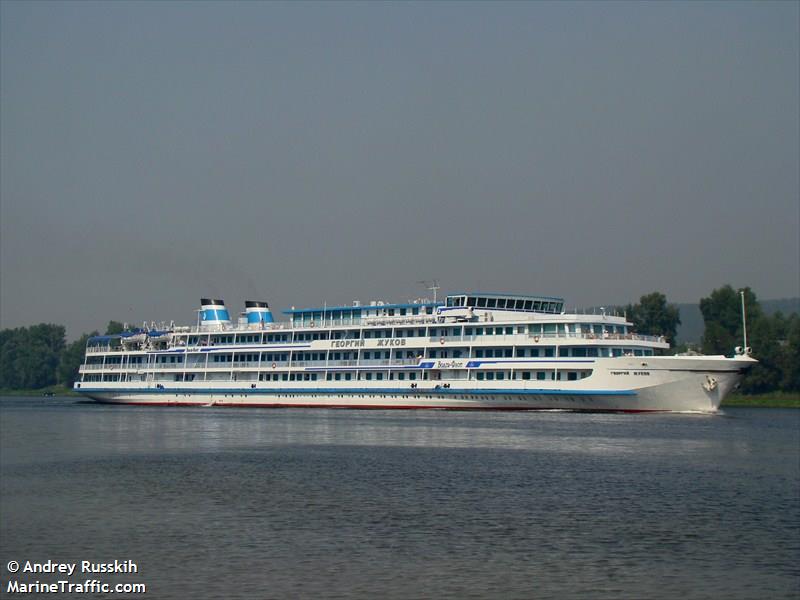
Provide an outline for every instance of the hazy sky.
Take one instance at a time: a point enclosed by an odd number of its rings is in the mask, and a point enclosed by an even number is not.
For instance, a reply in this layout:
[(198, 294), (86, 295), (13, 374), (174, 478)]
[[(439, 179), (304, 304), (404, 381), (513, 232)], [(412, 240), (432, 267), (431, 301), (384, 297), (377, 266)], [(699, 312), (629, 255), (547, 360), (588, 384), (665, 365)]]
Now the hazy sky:
[(796, 2), (484, 3), (4, 2), (0, 3), (0, 326), (11, 327), (45, 321), (66, 324), (71, 338), (113, 320), (192, 320), (201, 294), (224, 298), (234, 314), (246, 299), (268, 300), (275, 309), (378, 299), (404, 301), (426, 293), (416, 281), (439, 277), (444, 291), (485, 290), (564, 296), (569, 306), (624, 303), (657, 289), (674, 302), (694, 302), (725, 283), (752, 286), (761, 299), (800, 295), (800, 4)]

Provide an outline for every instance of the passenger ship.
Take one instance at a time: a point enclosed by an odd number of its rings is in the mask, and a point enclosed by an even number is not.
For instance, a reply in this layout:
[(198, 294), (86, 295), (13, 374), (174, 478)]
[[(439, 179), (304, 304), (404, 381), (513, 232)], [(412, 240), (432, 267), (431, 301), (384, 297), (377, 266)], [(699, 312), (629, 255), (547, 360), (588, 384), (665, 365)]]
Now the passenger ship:
[(129, 404), (287, 407), (487, 409), (606, 411), (715, 411), (744, 371), (756, 362), (740, 347), (734, 356), (662, 356), (669, 346), (664, 338), (637, 334), (624, 316), (566, 313), (561, 298), (472, 292), (447, 295), (445, 303), (423, 299), (401, 304), (378, 302), (330, 307), (286, 310), (287, 322), (275, 322), (267, 302), (247, 301), (244, 313), (233, 323), (223, 300), (202, 299), (195, 327), (144, 327), (116, 335), (90, 337), (75, 390), (99, 402)]

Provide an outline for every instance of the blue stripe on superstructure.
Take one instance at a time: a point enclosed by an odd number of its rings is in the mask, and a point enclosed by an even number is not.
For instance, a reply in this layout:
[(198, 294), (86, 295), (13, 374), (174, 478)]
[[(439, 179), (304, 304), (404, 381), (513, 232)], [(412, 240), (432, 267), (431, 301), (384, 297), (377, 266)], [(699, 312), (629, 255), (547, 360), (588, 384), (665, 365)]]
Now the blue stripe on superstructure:
[(311, 348), (311, 344), (293, 345), (287, 345), (277, 346), (264, 344), (266, 345), (254, 346), (238, 346), (225, 348), (221, 347), (200, 347), (197, 351), (203, 352), (224, 351), (258, 350), (290, 349), (307, 348)]
[(332, 311), (358, 311), (390, 309), (407, 308), (434, 307), (442, 307), (445, 303), (433, 302), (427, 303), (405, 303), (377, 305), (343, 306), (333, 306), (313, 308), (287, 309), (281, 311), (285, 314), (297, 314), (311, 312), (325, 312), (326, 315)]
[[(431, 368), (422, 364), (420, 365), (402, 365), (394, 366), (384, 365), (362, 366), (338, 367), (303, 367), (303, 372), (334, 371), (358, 371), (356, 370), (370, 371), (399, 370), (420, 369)], [(288, 367), (290, 365), (284, 365)]]
[(633, 390), (565, 390), (561, 389), (553, 390), (546, 389), (506, 390), (501, 388), (493, 389), (469, 389), (441, 388), (437, 389), (423, 388), (289, 388), (166, 388), (162, 389), (154, 388), (91, 388), (81, 387), (75, 389), (81, 392), (103, 392), (126, 393), (135, 392), (145, 394), (155, 393), (160, 394), (192, 393), (249, 394), (299, 394), (320, 393), (343, 394), (375, 394), (398, 393), (409, 395), (419, 394), (448, 395), (460, 394), (475, 395), (575, 395), (586, 396), (590, 395), (633, 396), (638, 394)]
[[(505, 364), (528, 363), (563, 363), (568, 364), (591, 363), (597, 362), (594, 360), (571, 360), (555, 359), (556, 358), (550, 360), (546, 359), (530, 360), (469, 360), (465, 368), (473, 368), (478, 367), (482, 364)], [(445, 360), (452, 360), (450, 359), (442, 359)]]
[(284, 345), (278, 346), (265, 344), (258, 346), (242, 346), (220, 347), (195, 347), (191, 349), (179, 349), (155, 351), (148, 351), (147, 354), (165, 354), (176, 353), (213, 352), (217, 351), (222, 352), (240, 351), (259, 350), (263, 351), (268, 350), (298, 349), (311, 348), (311, 344), (291, 345), (290, 346)]
[(497, 299), (504, 298), (539, 300), (556, 301), (564, 302), (564, 299), (559, 297), (553, 297), (538, 295), (520, 294), (491, 292), (475, 291), (469, 292), (448, 293), (446, 297), (462, 296), (468, 296), (476, 297), (480, 296), (487, 297), (492, 297)]

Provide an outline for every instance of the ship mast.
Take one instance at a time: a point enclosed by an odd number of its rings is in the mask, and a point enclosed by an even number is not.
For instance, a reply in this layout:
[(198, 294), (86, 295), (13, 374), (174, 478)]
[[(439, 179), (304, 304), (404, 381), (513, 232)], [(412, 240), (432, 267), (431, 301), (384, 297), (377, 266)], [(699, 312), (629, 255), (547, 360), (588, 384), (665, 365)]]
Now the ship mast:
[(749, 349), (747, 345), (746, 313), (745, 306), (745, 291), (740, 289), (741, 303), (742, 322), (743, 332), (743, 352), (745, 355), (749, 355)]
[(433, 302), (436, 303), (437, 301), (437, 292), (440, 288), (439, 284), (437, 279), (433, 279), (430, 281), (422, 280), (417, 282), (423, 285), (429, 290), (433, 292)]

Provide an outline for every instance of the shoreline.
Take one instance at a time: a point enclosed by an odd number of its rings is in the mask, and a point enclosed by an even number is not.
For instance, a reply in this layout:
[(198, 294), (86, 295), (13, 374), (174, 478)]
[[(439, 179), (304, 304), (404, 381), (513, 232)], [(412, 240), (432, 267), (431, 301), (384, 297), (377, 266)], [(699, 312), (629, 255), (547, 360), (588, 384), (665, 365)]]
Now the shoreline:
[(753, 395), (733, 394), (729, 395), (721, 404), (721, 408), (738, 406), (745, 407), (770, 408), (800, 408), (800, 393), (782, 392), (766, 393)]

